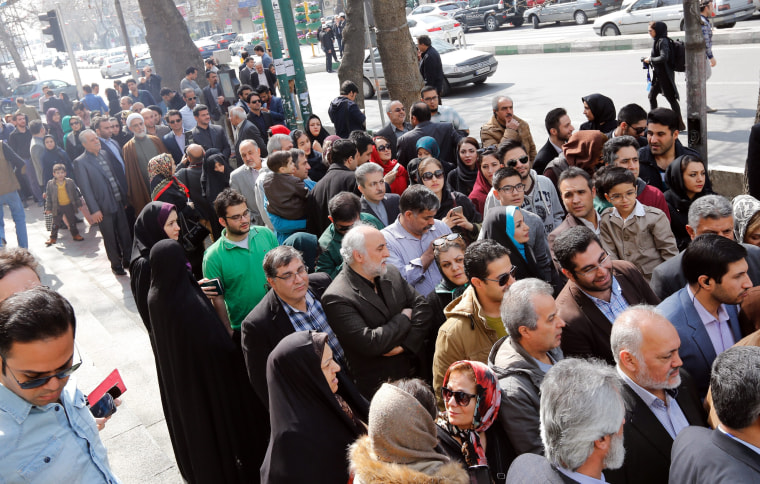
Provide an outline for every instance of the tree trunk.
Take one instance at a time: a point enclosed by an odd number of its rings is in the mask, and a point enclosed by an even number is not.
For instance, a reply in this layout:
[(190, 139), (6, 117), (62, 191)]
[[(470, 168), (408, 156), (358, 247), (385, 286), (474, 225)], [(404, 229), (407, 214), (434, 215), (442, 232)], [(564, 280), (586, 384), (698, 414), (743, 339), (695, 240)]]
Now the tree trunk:
[[(377, 30), (377, 43), (382, 63), (386, 87), (392, 100), (398, 100), (402, 102), (408, 114), (413, 103), (419, 100), (419, 90), (424, 84), (418, 68), (418, 62), (413, 42), (406, 22), (405, 7), (407, 3), (403, 0), (372, 0), (372, 7)], [(400, 24), (405, 27), (399, 29)]]
[(338, 72), (339, 82), (342, 83), (347, 80), (353, 81), (359, 88), (359, 92), (355, 102), (362, 110), (364, 107), (363, 88), (363, 71), (362, 67), (365, 54), (365, 35), (364, 4), (364, 0), (346, 0), (346, 15), (347, 19), (345, 28), (343, 32), (343, 38), (344, 52)]
[(11, 35), (6, 24), (4, 22), (0, 22), (0, 41), (5, 47), (10, 54), (19, 73), (18, 83), (20, 84), (31, 81), (32, 77), (25, 66)]
[(760, 90), (759, 88), (758, 95), (758, 99), (757, 108), (756, 112), (755, 123), (760, 123)]
[(155, 66), (155, 71), (163, 78), (162, 87), (178, 90), (180, 81), (185, 75), (185, 71), (190, 65), (198, 68), (198, 76), (196, 81), (202, 87), (206, 85), (204, 62), (196, 46), (191, 39), (185, 21), (172, 0), (138, 0), (146, 31), (146, 42), (150, 48), (151, 56)]

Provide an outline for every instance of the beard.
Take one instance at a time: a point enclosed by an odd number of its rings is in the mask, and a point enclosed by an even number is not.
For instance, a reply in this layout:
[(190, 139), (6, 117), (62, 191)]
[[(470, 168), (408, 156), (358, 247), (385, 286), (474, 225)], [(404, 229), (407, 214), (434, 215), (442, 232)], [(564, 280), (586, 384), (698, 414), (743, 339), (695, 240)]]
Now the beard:
[(140, 132), (134, 132), (134, 136), (139, 139), (144, 139), (147, 135), (147, 131), (144, 130)]
[(637, 375), (635, 375), (637, 384), (643, 388), (653, 390), (670, 390), (679, 387), (681, 383), (681, 377), (678, 369), (674, 370), (676, 374), (673, 383), (670, 383), (670, 377), (664, 381), (657, 381), (649, 374), (648, 370), (645, 366)]
[(625, 456), (624, 438), (622, 433), (618, 434), (613, 434), (611, 438), (609, 451), (605, 457), (603, 463), (603, 469), (618, 469), (623, 465)]
[(372, 276), (373, 278), (378, 277), (384, 276), (387, 272), (387, 266), (382, 264), (385, 262), (384, 260), (375, 265), (374, 264), (370, 265), (370, 264), (365, 265), (364, 269), (367, 273), (367, 274)]

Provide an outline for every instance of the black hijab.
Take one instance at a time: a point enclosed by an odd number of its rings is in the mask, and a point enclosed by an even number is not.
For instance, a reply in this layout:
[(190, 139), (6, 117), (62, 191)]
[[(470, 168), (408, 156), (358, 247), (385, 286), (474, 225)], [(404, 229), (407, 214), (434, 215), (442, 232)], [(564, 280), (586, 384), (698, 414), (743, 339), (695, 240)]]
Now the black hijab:
[(182, 246), (174, 240), (161, 240), (152, 247), (149, 260), (152, 271), (148, 303), (153, 332), (156, 361), (168, 425), (177, 463), (183, 478), (190, 483), (206, 483), (210, 482), (243, 483), (257, 482), (258, 470), (264, 454), (268, 429), (266, 411), (253, 392), (246, 373), (242, 354), (230, 337), (213, 307), (190, 273)]
[(468, 167), (461, 159), (459, 154), (459, 150), (457, 150), (456, 157), (456, 168), (450, 172), (447, 178), (447, 182), (452, 189), (468, 196), (471, 193), (476, 181), (480, 170), (478, 169), (479, 161), (474, 164), (473, 168)]
[[(318, 141), (321, 146), (324, 147), (324, 141), (330, 134), (325, 128), (320, 118), (317, 115), (313, 114), (307, 118), (305, 125), (305, 131), (311, 142)], [(312, 135), (309, 129), (309, 122), (313, 119), (317, 119), (320, 123), (321, 129), (319, 133), (316, 137)]]
[(598, 93), (582, 97), (582, 101), (586, 103), (594, 116), (594, 120), (585, 122), (580, 127), (581, 130), (598, 130), (604, 133), (608, 133), (617, 127), (616, 112), (614, 102), (610, 98)]
[(316, 350), (315, 339), (323, 334), (312, 331), (295, 332), (282, 339), (269, 356), (267, 363), (267, 381), (269, 389), (271, 433), (267, 454), (261, 469), (261, 484), (299, 484), (307, 482), (313, 484), (348, 483), (348, 470), (347, 449), (366, 429), (356, 423), (356, 418), (367, 422), (368, 404), (342, 370), (338, 373), (339, 385), (337, 393), (353, 411), (355, 419), (350, 418), (330, 389), (321, 368), (321, 359)]
[(668, 36), (668, 32), (667, 23), (660, 21), (658, 21), (653, 23), (652, 27), (655, 32), (655, 39), (665, 38)]
[(674, 234), (679, 251), (685, 250), (692, 239), (684, 227), (688, 224), (688, 214), (691, 204), (696, 200), (705, 195), (713, 193), (711, 187), (707, 170), (705, 170), (705, 184), (701, 192), (697, 193), (690, 199), (687, 194), (683, 177), (682, 165), (686, 158), (686, 165), (693, 162), (704, 163), (697, 158), (691, 155), (683, 155), (676, 158), (666, 169), (665, 180), (669, 188), (664, 194), (671, 216), (671, 228)]
[[(212, 203), (213, 203), (219, 193), (221, 193), (224, 189), (229, 187), (229, 182), (231, 169), (225, 157), (221, 153), (207, 154), (203, 164), (201, 177), (200, 179), (203, 196)], [(215, 170), (215, 163), (221, 163), (224, 167), (224, 173)]]

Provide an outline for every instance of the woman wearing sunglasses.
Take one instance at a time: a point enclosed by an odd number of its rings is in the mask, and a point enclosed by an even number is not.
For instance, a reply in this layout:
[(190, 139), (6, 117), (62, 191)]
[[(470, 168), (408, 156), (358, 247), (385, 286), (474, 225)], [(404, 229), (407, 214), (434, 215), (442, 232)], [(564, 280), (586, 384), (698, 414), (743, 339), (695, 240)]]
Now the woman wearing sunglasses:
[(483, 363), (475, 361), (457, 361), (450, 366), (444, 378), (441, 391), (446, 411), (441, 413), (437, 423), (445, 432), (439, 434), (441, 447), (453, 459), (459, 460), (467, 467), (487, 464), (492, 482), (499, 484), (506, 482), (506, 473), (516, 455), (503, 429), (497, 420), (501, 402), (501, 392), (498, 380), (493, 372)]
[(482, 218), (471, 201), (464, 194), (450, 190), (445, 181), (445, 172), (441, 162), (437, 158), (429, 157), (420, 161), (418, 168), (418, 174), (422, 184), (430, 189), (440, 201), (440, 207), (435, 215), (435, 219), (442, 220), (454, 232), (462, 235), (468, 244), (477, 239)]
[(375, 162), (383, 168), (384, 180), (390, 187), (392, 193), (401, 195), (409, 184), (409, 176), (407, 170), (394, 159), (392, 159), (391, 146), (389, 141), (384, 136), (377, 136), (373, 138), (374, 145), (370, 161)]

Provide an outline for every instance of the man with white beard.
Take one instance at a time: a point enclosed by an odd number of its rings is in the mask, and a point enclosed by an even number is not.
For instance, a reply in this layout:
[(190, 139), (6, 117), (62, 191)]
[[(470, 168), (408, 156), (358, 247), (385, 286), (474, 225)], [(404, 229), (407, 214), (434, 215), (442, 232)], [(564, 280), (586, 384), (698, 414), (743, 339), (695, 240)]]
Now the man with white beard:
[(159, 137), (148, 135), (143, 116), (135, 112), (127, 117), (127, 127), (135, 136), (123, 146), (123, 154), (128, 191), (127, 200), (134, 210), (135, 214), (139, 214), (144, 206), (151, 201), (150, 179), (148, 173), (148, 162), (154, 157), (161, 153), (169, 153)]
[(626, 446), (626, 458), (622, 467), (607, 474), (607, 478), (613, 483), (667, 483), (671, 459), (671, 448), (678, 433), (689, 425), (706, 426), (706, 418), (691, 377), (682, 368), (683, 364), (679, 356), (680, 338), (674, 326), (652, 306), (638, 305), (629, 308), (618, 316), (613, 325), (611, 336), (611, 347), (617, 366), (616, 370), (624, 382), (623, 393), (629, 405), (624, 431)]
[(622, 394), (622, 383), (613, 368), (598, 360), (571, 359), (558, 361), (547, 373), (541, 386), (540, 420), (541, 436), (545, 451), (545, 457), (535, 454), (523, 454), (513, 461), (505, 482), (512, 484), (534, 484), (539, 482), (553, 484), (578, 483), (587, 484), (606, 483), (603, 469), (617, 469), (623, 464), (626, 452), (623, 442), (623, 427), (625, 420), (625, 404)]

